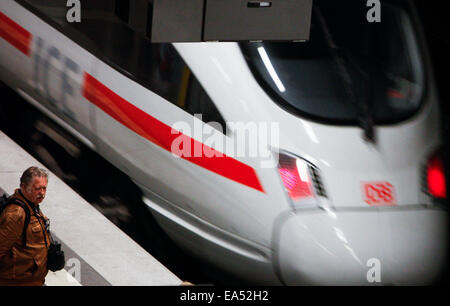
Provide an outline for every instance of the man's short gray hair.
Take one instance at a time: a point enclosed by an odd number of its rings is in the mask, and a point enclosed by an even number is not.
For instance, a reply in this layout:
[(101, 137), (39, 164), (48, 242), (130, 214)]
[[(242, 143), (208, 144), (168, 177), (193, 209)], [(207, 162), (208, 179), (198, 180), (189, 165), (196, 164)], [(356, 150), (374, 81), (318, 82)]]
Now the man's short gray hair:
[(48, 174), (46, 170), (33, 166), (25, 170), (20, 179), (20, 184), (26, 186), (28, 186), (31, 182), (34, 176), (35, 177), (43, 177), (47, 179), (48, 181)]

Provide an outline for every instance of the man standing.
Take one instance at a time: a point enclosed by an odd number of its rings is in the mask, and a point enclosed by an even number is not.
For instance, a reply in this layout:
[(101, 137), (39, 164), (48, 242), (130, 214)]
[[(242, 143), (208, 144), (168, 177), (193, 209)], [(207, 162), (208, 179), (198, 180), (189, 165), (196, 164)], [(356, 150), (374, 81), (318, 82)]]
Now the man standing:
[[(48, 248), (51, 241), (47, 230), (48, 222), (48, 218), (43, 215), (39, 207), (39, 205), (45, 197), (48, 181), (48, 175), (45, 170), (35, 167), (30, 167), (25, 171), (20, 179), (20, 188), (16, 190), (9, 200), (13, 199), (21, 205), (7, 205), (0, 216), (0, 286), (10, 285), (17, 286), (43, 286), (48, 270), (47, 266)], [(28, 226), (26, 226), (28, 219), (29, 221)], [(29, 213), (25, 210), (28, 209)]]

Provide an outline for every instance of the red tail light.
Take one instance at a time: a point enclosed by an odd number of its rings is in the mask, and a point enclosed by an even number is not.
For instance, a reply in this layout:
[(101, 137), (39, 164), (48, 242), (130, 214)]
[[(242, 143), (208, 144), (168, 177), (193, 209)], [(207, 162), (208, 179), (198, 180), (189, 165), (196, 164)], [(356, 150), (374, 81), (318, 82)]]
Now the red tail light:
[(301, 159), (280, 153), (279, 158), (279, 173), (287, 193), (292, 200), (299, 200), (307, 198), (315, 197), (313, 190), (313, 183), (309, 171), (309, 166), (306, 162)]
[(446, 182), (444, 168), (442, 160), (438, 153), (432, 156), (429, 160), (427, 164), (426, 176), (428, 191), (429, 194), (436, 198), (445, 199), (446, 197)]

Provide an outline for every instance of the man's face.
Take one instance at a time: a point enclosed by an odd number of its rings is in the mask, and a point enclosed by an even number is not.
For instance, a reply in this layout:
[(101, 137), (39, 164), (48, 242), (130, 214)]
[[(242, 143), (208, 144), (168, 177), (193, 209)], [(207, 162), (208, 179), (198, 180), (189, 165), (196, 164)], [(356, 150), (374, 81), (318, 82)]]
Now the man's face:
[(31, 181), (28, 186), (22, 186), (21, 188), (22, 192), (27, 199), (35, 204), (40, 204), (43, 200), (45, 197), (47, 186), (48, 180), (44, 177), (33, 177)]

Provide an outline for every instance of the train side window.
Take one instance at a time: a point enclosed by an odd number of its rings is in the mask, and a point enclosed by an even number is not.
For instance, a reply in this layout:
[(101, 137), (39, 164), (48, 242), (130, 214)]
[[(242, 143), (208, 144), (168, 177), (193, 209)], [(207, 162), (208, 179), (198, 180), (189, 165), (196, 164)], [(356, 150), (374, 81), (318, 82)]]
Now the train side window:
[[(226, 134), (226, 123), (224, 119), (215, 105), (196, 78), (192, 75), (191, 75), (185, 108), (189, 113), (194, 114), (202, 114), (202, 120), (207, 123), (214, 122), (220, 124), (222, 134)], [(214, 125), (211, 126), (215, 127)]]
[[(15, 0), (21, 4), (27, 4), (36, 10), (55, 21), (60, 25), (74, 25), (79, 22), (69, 23), (67, 21), (67, 14), (70, 7), (67, 6), (68, 2), (67, 0)], [(110, 19), (115, 10), (122, 9), (124, 6), (115, 5), (115, 2), (108, 0), (96, 0), (94, 1), (81, 1), (81, 15), (82, 21), (86, 19), (101, 18)]]
[[(153, 84), (158, 90), (160, 94), (172, 103), (183, 109), (193, 115), (198, 114), (202, 114), (202, 121), (206, 123), (215, 122), (221, 124), (221, 130), (225, 135), (226, 131), (226, 124), (224, 119), (213, 102), (189, 68), (175, 49), (171, 44), (151, 44), (153, 48), (157, 48), (157, 52), (153, 52), (154, 57), (152, 61), (156, 61), (158, 65), (151, 65), (156, 70), (142, 75), (145, 77), (150, 77)], [(150, 59), (146, 55), (145, 60)]]

